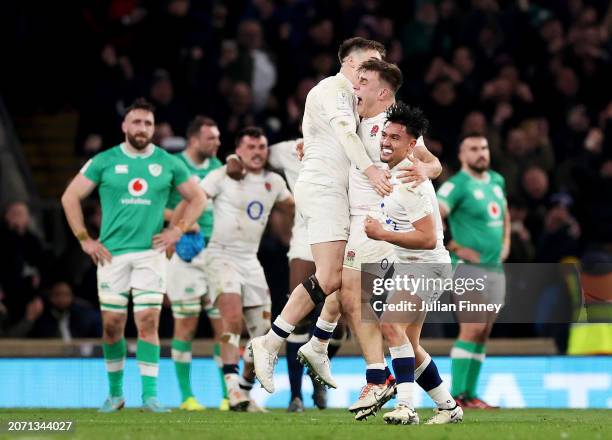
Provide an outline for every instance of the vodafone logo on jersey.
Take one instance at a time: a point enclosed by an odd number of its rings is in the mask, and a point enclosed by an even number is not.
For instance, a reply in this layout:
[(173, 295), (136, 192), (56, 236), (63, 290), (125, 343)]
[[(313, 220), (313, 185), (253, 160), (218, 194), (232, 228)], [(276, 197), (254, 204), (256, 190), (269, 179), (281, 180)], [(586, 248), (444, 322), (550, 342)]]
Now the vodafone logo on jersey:
[(501, 214), (501, 210), (500, 206), (497, 202), (493, 201), (490, 201), (488, 205), (488, 211), (491, 218), (498, 218)]
[(147, 192), (148, 188), (148, 184), (146, 180), (142, 178), (134, 178), (129, 182), (128, 187), (129, 192), (132, 196), (139, 197), (143, 195)]

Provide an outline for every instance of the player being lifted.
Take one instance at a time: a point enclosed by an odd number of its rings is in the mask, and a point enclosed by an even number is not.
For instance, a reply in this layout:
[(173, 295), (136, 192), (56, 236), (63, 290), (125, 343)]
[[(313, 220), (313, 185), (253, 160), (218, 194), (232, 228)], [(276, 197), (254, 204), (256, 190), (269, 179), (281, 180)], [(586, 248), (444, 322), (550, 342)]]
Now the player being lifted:
[[(303, 399), (301, 390), (302, 386), (303, 368), (297, 357), (298, 349), (308, 340), (312, 325), (320, 310), (315, 309), (312, 313), (302, 320), (287, 339), (286, 356), (291, 393), (290, 402), (288, 412), (302, 412), (304, 408)], [(289, 262), (289, 286), (290, 292), (309, 276), (315, 273), (315, 266), (307, 237), (306, 227), (303, 219), (297, 211), (294, 216), (289, 250), (287, 255)], [(303, 150), (303, 139), (297, 139), (278, 143), (270, 146), (269, 165), (284, 172), (290, 190), (293, 192), (302, 162), (298, 156), (298, 149)], [(311, 376), (313, 385), (313, 401), (320, 410), (327, 407), (327, 389)], [(340, 324), (335, 330), (330, 344), (329, 357), (332, 358), (339, 348), (344, 334), (344, 327)]]
[[(203, 406), (196, 400), (191, 387), (191, 375), (192, 341), (196, 332), (203, 301), (205, 310), (212, 326), (215, 338), (214, 355), (218, 365), (220, 360), (220, 339), (222, 327), (218, 309), (212, 305), (206, 295), (208, 287), (203, 267), (201, 263), (203, 246), (210, 240), (213, 227), (213, 216), (212, 203), (207, 208), (197, 221), (199, 232), (191, 232), (183, 236), (177, 245), (177, 251), (171, 258), (168, 269), (168, 296), (171, 302), (174, 320), (174, 332), (172, 344), (172, 355), (182, 400), (180, 409), (192, 411), (203, 410)], [(220, 144), (220, 133), (215, 121), (207, 117), (199, 116), (192, 121), (187, 130), (187, 148), (176, 155), (186, 166), (197, 183), (212, 171), (224, 166), (216, 156)], [(172, 191), (165, 214), (167, 220), (171, 219), (173, 210), (181, 200), (181, 195), (176, 191)], [(221, 410), (227, 402), (227, 395), (221, 364), (219, 368), (224, 400), (221, 404)]]
[[(295, 288), (282, 312), (276, 319), (267, 335), (252, 340), (250, 347), (253, 354), (256, 376), (268, 392), (274, 392), (273, 372), (278, 353), (283, 343), (296, 326), (316, 305), (325, 301), (326, 296), (336, 291), (341, 285), (342, 264), (349, 227), (349, 211), (347, 190), (349, 169), (351, 162), (355, 163), (358, 169), (366, 174), (373, 185), (382, 194), (387, 194), (390, 188), (386, 173), (373, 164), (356, 132), (359, 119), (356, 110), (356, 99), (352, 88), (357, 81), (357, 69), (362, 62), (372, 58), (381, 59), (385, 53), (384, 47), (378, 42), (356, 37), (343, 42), (339, 49), (340, 72), (319, 82), (307, 95), (302, 128), (304, 136), (304, 154), (302, 166), (295, 189), (298, 210), (305, 220), (309, 242), (317, 271)], [(336, 326), (331, 323), (324, 329), (330, 334)]]
[(223, 367), (230, 403), (230, 408), (234, 410), (258, 410), (257, 406), (250, 400), (249, 393), (253, 386), (255, 377), (249, 351), (245, 351), (245, 365), (242, 377), (237, 374), (240, 355), (239, 343), (244, 319), (250, 338), (266, 334), (270, 327), (270, 294), (263, 270), (256, 254), (271, 210), (276, 207), (292, 219), (294, 211), (294, 202), (285, 182), (280, 175), (264, 169), (268, 155), (267, 140), (261, 128), (252, 127), (244, 129), (237, 135), (236, 152), (246, 170), (244, 178), (238, 181), (229, 177), (223, 168), (212, 172), (199, 184), (214, 201), (216, 218), (210, 243), (205, 252), (205, 262), (211, 285), (211, 300), (219, 308), (223, 323), (222, 351)]
[[(454, 263), (466, 263), (457, 265), (456, 276), (486, 277), (486, 302), (503, 305), (505, 298), (505, 278), (501, 262), (505, 260), (510, 248), (510, 223), (505, 194), (505, 180), (501, 175), (489, 169), (490, 155), (487, 139), (479, 134), (467, 134), (461, 141), (459, 147), (459, 159), (461, 163), (461, 170), (440, 187), (437, 194), (442, 216), (448, 218), (452, 241), (447, 245)], [(480, 316), (464, 318), (458, 314), (460, 328), (458, 338), (451, 352), (452, 394), (460, 405), (469, 408), (492, 408), (488, 404), (477, 397), (476, 392), (480, 370), (485, 357), (485, 345), (497, 316), (495, 312), (484, 312)]]
[[(379, 208), (381, 197), (358, 170), (352, 164), (349, 177), (350, 233), (347, 244), (342, 275), (342, 285), (339, 296), (343, 313), (359, 343), (366, 361), (366, 383), (359, 400), (348, 409), (355, 412), (357, 420), (364, 419), (375, 411), (394, 395), (395, 390), (393, 378), (385, 364), (382, 335), (375, 316), (365, 317), (361, 315), (362, 281), (366, 281), (371, 285), (374, 278), (383, 277), (390, 268), (395, 258), (393, 247), (386, 242), (373, 240), (367, 237), (364, 231), (364, 221), (368, 213)], [(386, 111), (395, 101), (395, 95), (403, 80), (401, 72), (396, 65), (374, 59), (363, 62), (359, 70), (355, 94), (358, 99), (358, 110), (362, 119), (358, 129), (358, 135), (366, 147), (368, 154), (377, 166), (387, 170), (387, 165), (380, 161), (380, 138), (386, 118)], [(418, 183), (438, 176), (441, 170), (440, 162), (424, 146), (423, 140), (420, 136), (415, 147), (413, 163), (402, 168), (399, 178)], [(326, 367), (330, 364), (324, 360), (325, 353), (316, 349), (325, 340), (314, 336), (304, 350), (316, 375), (331, 377), (331, 373)], [(321, 316), (323, 321), (337, 322), (340, 310), (332, 294), (325, 303)], [(362, 264), (366, 264), (366, 272), (362, 272)], [(318, 328), (316, 334), (326, 336)]]
[[(428, 123), (421, 111), (398, 102), (388, 110), (380, 144), (380, 158), (390, 166), (394, 191), (384, 198), (380, 206), (383, 214), (382, 225), (377, 218), (368, 216), (365, 223), (365, 232), (370, 239), (386, 241), (392, 244), (396, 254), (395, 275), (401, 277), (429, 280), (444, 280), (453, 278), (450, 257), (443, 243), (443, 229), (434, 189), (430, 179), (418, 184), (396, 183), (400, 165), (411, 165), (417, 139), (425, 133)], [(427, 352), (419, 345), (421, 329), (427, 312), (421, 312), (423, 302), (427, 304), (437, 300), (443, 292), (441, 282), (436, 290), (436, 284), (429, 282), (410, 292), (397, 290), (389, 292), (386, 304), (399, 304), (406, 301), (414, 305), (414, 311), (399, 312), (387, 310), (381, 316), (381, 329), (390, 351), (397, 384), (397, 404), (394, 410), (383, 415), (385, 422), (393, 424), (419, 424), (419, 418), (414, 409), (414, 383), (415, 379), (436, 403), (435, 414), (426, 424), (456, 423), (462, 420), (463, 413), (443, 384), (435, 364)]]
[[(62, 204), (70, 227), (83, 249), (97, 265), (97, 283), (103, 323), (103, 349), (109, 384), (109, 397), (101, 408), (100, 412), (115, 412), (125, 405), (123, 394), (123, 373), (126, 354), (126, 342), (124, 336), (128, 303), (131, 295), (134, 306), (134, 317), (138, 333), (136, 356), (142, 380), (142, 397), (144, 409), (155, 412), (167, 411), (157, 400), (157, 381), (160, 352), (158, 332), (159, 315), (166, 286), (167, 259), (165, 253), (198, 218), (206, 205), (206, 195), (189, 176), (189, 172), (179, 160), (151, 143), (154, 127), (154, 107), (141, 98), (136, 100), (127, 110), (122, 125), (126, 140), (121, 144), (94, 156), (71, 182), (62, 196)], [(98, 185), (102, 214), (101, 237), (96, 241), (89, 236), (85, 227), (80, 202), (94, 190)], [(186, 201), (184, 215), (178, 224), (163, 231), (164, 212), (170, 192), (174, 187)]]

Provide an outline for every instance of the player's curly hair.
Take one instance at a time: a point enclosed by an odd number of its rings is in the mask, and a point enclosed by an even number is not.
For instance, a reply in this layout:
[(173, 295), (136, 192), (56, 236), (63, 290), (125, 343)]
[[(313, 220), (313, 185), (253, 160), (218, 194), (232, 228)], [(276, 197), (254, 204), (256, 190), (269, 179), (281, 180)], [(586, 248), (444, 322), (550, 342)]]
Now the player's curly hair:
[(420, 108), (408, 106), (408, 105), (400, 101), (398, 101), (390, 107), (386, 112), (386, 122), (397, 123), (404, 126), (407, 132), (417, 138), (424, 135), (427, 131), (429, 127), (429, 122), (424, 113)]

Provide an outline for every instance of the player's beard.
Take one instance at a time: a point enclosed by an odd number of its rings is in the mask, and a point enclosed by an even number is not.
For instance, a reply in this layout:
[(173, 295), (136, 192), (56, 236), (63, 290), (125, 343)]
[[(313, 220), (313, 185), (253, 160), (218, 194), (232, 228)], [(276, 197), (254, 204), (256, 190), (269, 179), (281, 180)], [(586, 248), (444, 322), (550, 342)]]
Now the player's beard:
[(488, 170), (489, 168), (489, 164), (484, 160), (482, 161), (476, 161), (475, 163), (471, 164), (468, 165), (469, 168), (476, 173), (482, 173)]
[(148, 137), (142, 133), (136, 134), (138, 135), (133, 135), (127, 134), (127, 139), (131, 146), (136, 149), (140, 151), (144, 150), (152, 141), (152, 137)]

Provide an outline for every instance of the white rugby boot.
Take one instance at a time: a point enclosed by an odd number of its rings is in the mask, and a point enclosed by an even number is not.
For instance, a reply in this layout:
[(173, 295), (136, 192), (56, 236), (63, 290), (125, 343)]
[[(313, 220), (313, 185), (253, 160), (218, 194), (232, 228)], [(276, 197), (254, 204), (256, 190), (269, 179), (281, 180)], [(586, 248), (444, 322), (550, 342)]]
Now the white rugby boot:
[(264, 345), (265, 336), (261, 336), (252, 339), (247, 348), (251, 351), (254, 365), (255, 375), (265, 390), (270, 393), (273, 393), (275, 389), (274, 384), (274, 369), (278, 359), (277, 353), (271, 352), (266, 349)]
[(462, 408), (458, 404), (454, 408), (450, 409), (444, 409), (436, 408), (434, 409), (435, 415), (426, 421), (425, 424), (429, 425), (440, 424), (445, 424), (458, 423), (463, 420), (463, 412)]
[(326, 352), (322, 353), (315, 351), (310, 342), (308, 342), (299, 348), (297, 356), (300, 363), (308, 368), (310, 375), (314, 377), (314, 379), (323, 384), (335, 389), (337, 385), (331, 374), (331, 368), (329, 359)]
[(419, 424), (419, 417), (415, 410), (406, 405), (402, 403), (398, 403), (393, 411), (388, 412), (383, 415), (383, 420), (388, 424), (401, 424), (405, 425), (412, 424)]

